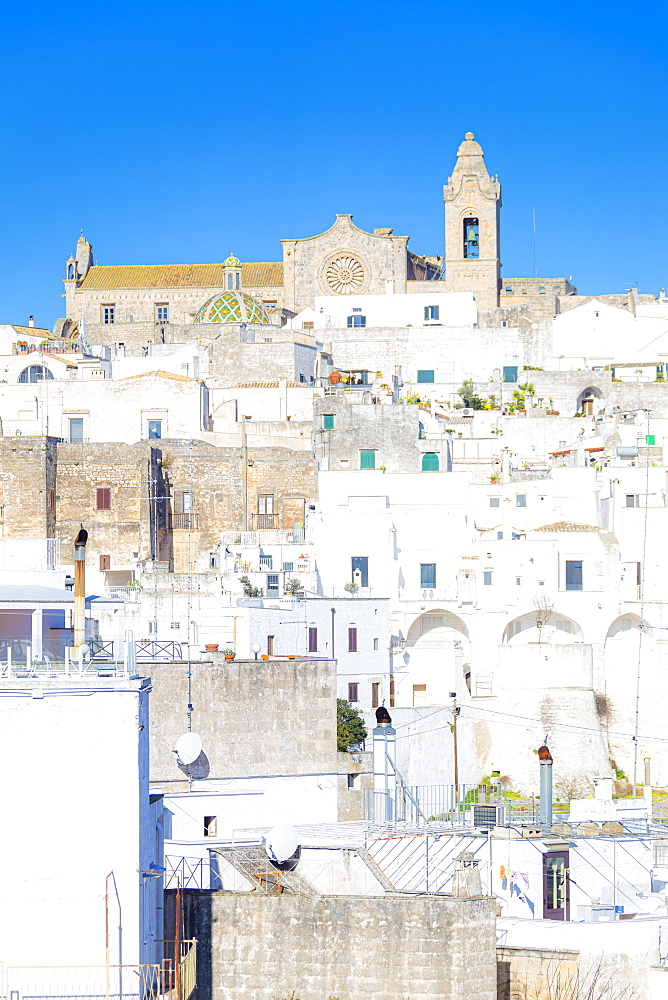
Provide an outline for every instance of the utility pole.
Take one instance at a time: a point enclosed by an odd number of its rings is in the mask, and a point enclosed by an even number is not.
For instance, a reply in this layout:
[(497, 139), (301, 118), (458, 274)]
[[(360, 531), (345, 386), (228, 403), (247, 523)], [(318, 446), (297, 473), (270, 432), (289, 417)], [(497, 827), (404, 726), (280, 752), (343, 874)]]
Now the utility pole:
[(454, 800), (457, 805), (459, 801), (459, 790), (458, 757), (457, 734), (457, 718), (460, 710), (457, 704), (457, 697), (456, 692), (450, 692), (450, 696), (453, 700), (452, 708), (453, 712), (453, 750), (454, 772)]

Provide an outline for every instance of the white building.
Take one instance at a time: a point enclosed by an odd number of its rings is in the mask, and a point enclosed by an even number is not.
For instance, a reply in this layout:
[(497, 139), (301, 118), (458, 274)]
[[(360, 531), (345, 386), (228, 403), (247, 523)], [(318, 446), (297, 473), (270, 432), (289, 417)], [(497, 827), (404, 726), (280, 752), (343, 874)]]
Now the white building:
[(4, 677), (0, 683), (0, 723), (5, 761), (9, 762), (4, 784), (6, 814), (0, 835), (5, 869), (3, 878), (5, 901), (0, 920), (0, 955), (5, 966), (105, 966), (105, 913), (109, 922), (110, 965), (135, 965), (161, 962), (162, 925), (160, 871), (162, 864), (162, 805), (160, 796), (148, 795), (148, 704), (150, 683), (143, 679), (43, 675), (37, 678)]

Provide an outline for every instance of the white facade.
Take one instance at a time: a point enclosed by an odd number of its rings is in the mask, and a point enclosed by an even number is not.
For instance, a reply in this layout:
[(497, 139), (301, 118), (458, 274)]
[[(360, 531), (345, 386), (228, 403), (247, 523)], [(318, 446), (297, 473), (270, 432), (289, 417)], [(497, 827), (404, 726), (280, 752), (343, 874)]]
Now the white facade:
[(0, 836), (5, 867), (3, 882), (6, 902), (0, 918), (0, 951), (4, 966), (39, 965), (105, 965), (105, 896), (108, 887), (111, 963), (133, 965), (161, 960), (162, 915), (158, 878), (141, 874), (162, 863), (161, 799), (150, 802), (148, 784), (148, 680), (46, 677), (36, 680), (4, 680), (0, 689), (1, 727), (5, 760), (12, 762), (4, 781), (5, 817)]

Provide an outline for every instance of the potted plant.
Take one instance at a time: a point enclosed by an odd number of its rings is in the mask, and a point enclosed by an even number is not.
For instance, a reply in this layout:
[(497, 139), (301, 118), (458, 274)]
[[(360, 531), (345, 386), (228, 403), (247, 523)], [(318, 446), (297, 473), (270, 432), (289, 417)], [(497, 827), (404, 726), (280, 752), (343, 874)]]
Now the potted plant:
[(344, 585), (344, 590), (352, 596), (356, 596), (357, 592), (358, 592), (359, 588), (358, 584), (354, 582), (349, 582)]
[(219, 648), (219, 644), (217, 643), (205, 643), (205, 650), (209, 652), (217, 652)]
[(225, 661), (233, 661), (235, 658), (235, 650), (230, 647), (225, 647), (222, 651), (225, 657)]

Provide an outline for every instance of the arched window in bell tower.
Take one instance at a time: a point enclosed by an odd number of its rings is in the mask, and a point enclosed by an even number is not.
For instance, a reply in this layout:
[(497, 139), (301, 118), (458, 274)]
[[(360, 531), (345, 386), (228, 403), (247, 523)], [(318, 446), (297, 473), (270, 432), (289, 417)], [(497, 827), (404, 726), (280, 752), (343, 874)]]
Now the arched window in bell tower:
[(241, 272), (242, 266), (240, 260), (231, 254), (223, 264), (224, 280), (224, 285), (227, 290), (239, 290), (241, 286)]
[(479, 258), (479, 221), (477, 217), (466, 217), (463, 221), (463, 257), (469, 259), (474, 258)]

